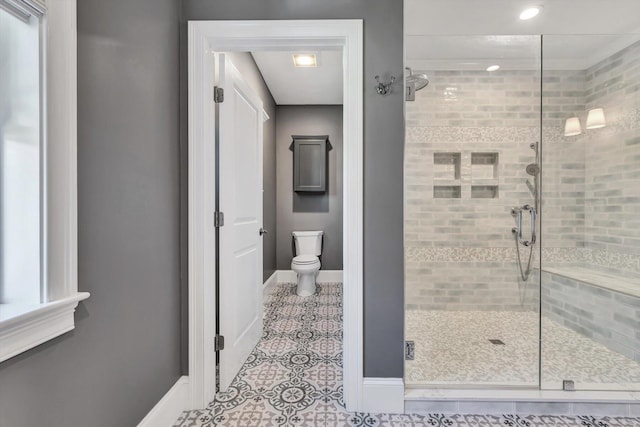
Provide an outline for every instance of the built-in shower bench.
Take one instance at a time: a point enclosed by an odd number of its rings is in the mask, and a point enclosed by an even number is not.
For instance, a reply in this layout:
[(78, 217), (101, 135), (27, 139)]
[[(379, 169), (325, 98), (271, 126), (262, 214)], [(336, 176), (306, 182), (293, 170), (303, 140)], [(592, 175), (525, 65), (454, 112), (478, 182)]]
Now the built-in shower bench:
[(580, 266), (562, 266), (542, 269), (542, 309), (543, 315), (633, 360), (640, 362), (640, 281)]
[(562, 267), (549, 267), (543, 268), (543, 272), (546, 272), (589, 285), (639, 298), (640, 298), (640, 280), (636, 280), (580, 266), (564, 266)]

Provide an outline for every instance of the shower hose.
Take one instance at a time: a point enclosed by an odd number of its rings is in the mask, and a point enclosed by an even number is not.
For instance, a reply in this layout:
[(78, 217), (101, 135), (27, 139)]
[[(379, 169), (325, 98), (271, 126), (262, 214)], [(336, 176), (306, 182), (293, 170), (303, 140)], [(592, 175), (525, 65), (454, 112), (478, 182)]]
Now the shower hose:
[(516, 232), (513, 233), (516, 248), (517, 258), (520, 276), (525, 283), (528, 279), (531, 272), (531, 265), (535, 243), (529, 246), (529, 253), (526, 270), (523, 269), (520, 251), (520, 247), (518, 239), (518, 236)]

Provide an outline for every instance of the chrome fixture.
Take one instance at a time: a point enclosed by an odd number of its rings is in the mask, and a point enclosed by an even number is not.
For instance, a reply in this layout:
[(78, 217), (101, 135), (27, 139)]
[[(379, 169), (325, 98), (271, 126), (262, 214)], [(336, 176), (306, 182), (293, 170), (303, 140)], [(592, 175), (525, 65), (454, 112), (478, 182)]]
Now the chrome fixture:
[[(518, 242), (522, 245), (526, 247), (533, 246), (536, 241), (536, 215), (537, 215), (535, 207), (526, 204), (521, 207), (516, 207), (512, 208), (511, 213), (516, 221), (516, 226), (512, 230), (513, 233), (517, 235)], [(523, 212), (529, 212), (531, 220), (530, 225), (531, 229), (530, 234), (531, 237), (530, 240), (524, 240), (523, 235), (522, 224)]]
[[(514, 218), (516, 225), (512, 230), (516, 248), (518, 267), (521, 279), (526, 282), (530, 275), (535, 243), (537, 239), (537, 215), (539, 208), (539, 182), (540, 168), (538, 142), (530, 143), (529, 147), (535, 151), (535, 162), (527, 165), (525, 169), (526, 173), (533, 177), (533, 184), (528, 180), (525, 182), (534, 199), (534, 207), (526, 204), (521, 207), (512, 207), (511, 214)], [(530, 220), (530, 240), (523, 239), (523, 212), (529, 212)], [(520, 245), (529, 248), (529, 253), (526, 268), (523, 267), (520, 251)]]
[(538, 175), (539, 171), (539, 165), (535, 163), (532, 163), (526, 166), (526, 173), (534, 177)]
[(376, 92), (380, 95), (384, 95), (382, 96), (389, 94), (391, 91), (391, 86), (395, 81), (395, 76), (390, 76), (390, 81), (386, 82), (380, 80), (380, 78), (377, 74), (375, 77), (376, 82), (378, 83), (376, 87)]
[(409, 72), (405, 79), (405, 101), (415, 101), (415, 92), (419, 91), (425, 87), (429, 84), (429, 80), (427, 74), (423, 73), (417, 74), (413, 74), (411, 67), (405, 67), (405, 70)]

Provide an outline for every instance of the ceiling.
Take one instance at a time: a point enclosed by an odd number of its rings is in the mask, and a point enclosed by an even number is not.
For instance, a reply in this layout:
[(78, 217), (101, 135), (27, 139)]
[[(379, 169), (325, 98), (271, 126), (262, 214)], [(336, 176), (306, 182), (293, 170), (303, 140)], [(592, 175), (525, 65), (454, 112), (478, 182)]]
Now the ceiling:
[[(342, 50), (324, 50), (312, 52), (286, 52), (268, 51), (252, 52), (253, 57), (277, 105), (337, 105), (342, 104), (343, 81), (342, 70)], [(294, 67), (292, 53), (316, 53), (317, 67)]]
[[(445, 68), (480, 69), (497, 62), (505, 68), (520, 69), (535, 67), (540, 61), (540, 38), (532, 35), (544, 34), (544, 60), (546, 69), (584, 69), (640, 39), (640, 0), (421, 0), (405, 0), (405, 47), (407, 64), (420, 69), (441, 69)], [(517, 17), (523, 9), (533, 5), (543, 6), (538, 16), (528, 21), (522, 21)]]
[[(541, 43), (544, 49), (544, 69), (584, 69), (640, 39), (640, 0), (404, 0), (405, 63), (417, 70), (456, 69), (486, 69), (488, 65), (499, 64), (504, 69), (536, 69), (540, 67)], [(273, 51), (253, 52), (253, 56), (275, 100), (278, 105), (327, 105), (342, 104), (342, 55), (340, 50), (314, 51), (318, 59), (318, 68), (297, 68), (293, 65), (292, 52)], [(521, 10), (533, 5), (542, 6), (541, 14), (528, 21), (521, 21), (518, 17)], [(539, 34), (545, 34), (542, 43)]]

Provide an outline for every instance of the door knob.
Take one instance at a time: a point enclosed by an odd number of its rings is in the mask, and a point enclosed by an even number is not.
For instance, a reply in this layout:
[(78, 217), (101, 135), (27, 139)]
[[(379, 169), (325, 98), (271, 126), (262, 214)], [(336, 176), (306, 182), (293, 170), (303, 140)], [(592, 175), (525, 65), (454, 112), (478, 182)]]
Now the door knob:
[(260, 236), (264, 236), (263, 235), (268, 233), (268, 231), (263, 228), (260, 228), (259, 233)]

